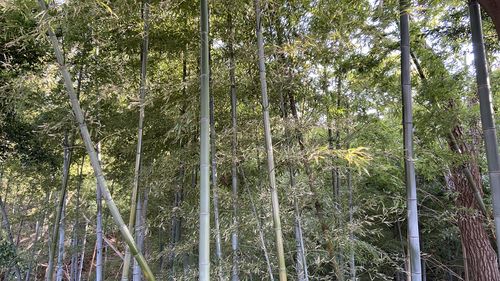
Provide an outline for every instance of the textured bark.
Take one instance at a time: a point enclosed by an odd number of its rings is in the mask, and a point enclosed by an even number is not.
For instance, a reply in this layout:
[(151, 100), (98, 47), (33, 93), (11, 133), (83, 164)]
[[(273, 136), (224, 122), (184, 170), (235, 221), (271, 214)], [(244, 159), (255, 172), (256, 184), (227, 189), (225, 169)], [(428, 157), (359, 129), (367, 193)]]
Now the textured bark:
[[(469, 186), (466, 176), (463, 171), (463, 167), (460, 166), (452, 168), (452, 181), (455, 188), (458, 193), (458, 197), (456, 201), (457, 207), (459, 208), (458, 225), (461, 235), (463, 246), (469, 269), (470, 276), (473, 276), (475, 281), (483, 281), (500, 280), (500, 275), (497, 265), (497, 256), (491, 244), (486, 230), (483, 225), (485, 219), (480, 210), (479, 205), (474, 197), (474, 192)], [(477, 153), (469, 146), (460, 141), (463, 139), (463, 133), (460, 127), (456, 126), (453, 131), (454, 138), (459, 141), (459, 147), (461, 151), (456, 151), (452, 148), (456, 153), (460, 153), (469, 156), (469, 161), (465, 164), (471, 172), (476, 183), (480, 190), (482, 196), (482, 188), (480, 178), (479, 167), (477, 163)]]
[(480, 0), (477, 2), (479, 2), (481, 6), (492, 19), (493, 23), (494, 23), (497, 34), (500, 41), (500, 0)]

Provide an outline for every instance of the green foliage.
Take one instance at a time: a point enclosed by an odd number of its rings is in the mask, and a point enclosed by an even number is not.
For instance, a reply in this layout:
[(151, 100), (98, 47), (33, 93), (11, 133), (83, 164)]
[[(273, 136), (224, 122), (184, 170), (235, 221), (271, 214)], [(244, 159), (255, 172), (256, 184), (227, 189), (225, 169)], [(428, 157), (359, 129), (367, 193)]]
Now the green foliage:
[[(264, 2), (263, 25), (273, 141), (287, 265), (290, 279), (295, 279), (296, 253), (294, 199), (298, 201), (311, 280), (332, 280), (333, 276), (347, 275), (350, 252), (354, 253), (359, 280), (392, 280), (395, 274), (403, 270), (406, 245), (406, 199), (402, 141), (398, 9), (398, 1), (347, 1), (273, 0)], [(178, 280), (194, 280), (197, 274), (198, 205), (199, 125), (199, 9), (197, 1), (152, 1), (141, 187), (151, 191), (147, 219), (146, 256), (157, 267), (163, 258), (162, 276), (169, 272), (166, 263), (169, 255), (174, 253), (174, 277)], [(11, 227), (20, 233), (19, 255), (40, 264), (46, 263), (46, 236), (41, 236), (39, 244), (33, 244), (35, 223), (45, 217), (45, 227), (53, 225), (56, 193), (60, 185), (63, 133), (77, 131), (62, 83), (45, 35), (45, 27), (37, 23), (41, 17), (34, 1), (8, 0), (0, 5), (0, 165), (2, 173), (0, 192), (5, 196)], [(441, 280), (448, 270), (462, 273), (461, 244), (457, 226), (456, 194), (448, 187), (447, 172), (468, 159), (450, 152), (447, 136), (453, 126), (461, 124), (466, 128), (478, 128), (478, 111), (466, 6), (463, 1), (419, 1), (411, 10), (411, 47), (424, 77), (412, 65), (412, 81), (414, 101), (415, 151), (423, 257), (427, 262), (429, 279)], [(104, 172), (115, 200), (124, 217), (128, 216), (136, 150), (142, 21), (139, 0), (70, 1), (55, 1), (50, 10), (52, 27), (56, 30), (94, 141), (101, 143)], [(234, 42), (238, 124), (238, 160), (240, 172), (239, 225), (241, 279), (261, 280), (267, 278), (266, 264), (260, 244), (257, 222), (261, 223), (272, 267), (276, 271), (276, 257), (267, 179), (259, 89), (253, 1), (210, 0), (211, 89), (215, 102), (215, 120), (221, 232), (223, 253), (221, 270), (227, 274), (231, 268), (232, 199), (231, 190), (231, 115), (228, 46), (229, 39), (228, 14), (233, 14), (235, 33)], [(95, 228), (95, 182), (89, 164), (84, 160), (78, 209), (76, 199), (80, 179), (78, 167), (84, 153), (83, 145), (77, 137), (70, 176), (66, 225), (68, 234), (89, 219), (86, 257), (92, 256)], [(498, 97), (500, 92), (498, 42), (490, 19), (483, 17), (490, 65), (493, 97)], [(13, 246), (0, 239), (0, 272), (21, 259), (13, 256)], [(111, 218), (105, 215), (105, 235), (120, 252), (124, 248)], [(111, 273), (120, 269), (119, 258), (108, 248), (107, 279), (116, 280)], [(171, 249), (173, 216), (182, 218), (180, 239)], [(332, 241), (340, 268), (334, 269), (327, 248), (327, 239)], [(349, 222), (349, 195), (347, 180), (349, 172), (352, 178), (353, 220)], [(473, 142), (481, 167), (486, 167), (482, 144)], [(320, 204), (328, 228), (323, 231), (316, 207)], [(174, 199), (179, 187), (182, 191), (182, 202), (175, 208)], [(491, 207), (491, 195), (486, 187), (484, 202)], [(339, 192), (335, 194), (335, 171), (339, 174)], [(295, 188), (291, 189), (289, 168), (294, 172)], [(253, 214), (251, 199), (255, 202), (257, 217)], [(67, 251), (67, 258), (82, 246)], [(50, 202), (45, 201), (46, 193), (52, 193)], [(466, 134), (465, 141), (473, 141), (473, 136)], [(494, 107), (500, 107), (497, 98)]]

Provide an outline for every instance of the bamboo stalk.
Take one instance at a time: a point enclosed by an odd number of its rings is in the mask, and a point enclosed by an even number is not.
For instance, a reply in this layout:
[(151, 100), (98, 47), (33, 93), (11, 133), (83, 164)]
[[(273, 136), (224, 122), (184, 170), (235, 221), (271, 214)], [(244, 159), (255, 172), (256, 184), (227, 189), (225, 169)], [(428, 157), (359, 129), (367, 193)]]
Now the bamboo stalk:
[(209, 42), (208, 33), (209, 23), (208, 0), (200, 0), (200, 7), (201, 12), (200, 25), (201, 49), (201, 66), (200, 81), (201, 85), (200, 102), (200, 202), (199, 219), (200, 223), (199, 228), (199, 281), (206, 281), (210, 280), (210, 197), (209, 169), (210, 149), (209, 99)]
[(477, 93), (479, 98), (481, 121), (484, 137), (488, 167), (490, 185), (492, 191), (494, 222), (496, 235), (497, 257), (497, 262), (499, 261), (498, 257), (500, 254), (500, 158), (498, 148), (497, 136), (492, 101), (487, 64), (486, 55), (483, 38), (480, 9), (477, 1), (473, 0), (469, 2), (469, 8), (474, 60), (476, 71)]
[[(137, 145), (135, 157), (134, 182), (132, 189), (132, 195), (130, 199), (130, 214), (128, 224), (128, 229), (132, 232), (135, 223), (137, 203), (137, 195), (139, 188), (139, 184), (141, 172), (142, 146), (142, 139), (144, 123), (144, 100), (146, 96), (146, 78), (148, 58), (149, 34), (149, 0), (144, 0), (142, 14), (144, 24), (142, 41), (141, 64), (141, 79), (139, 91), (139, 125), (137, 131)], [(127, 246), (125, 249), (125, 259), (123, 260), (122, 281), (127, 281), (130, 267), (130, 262), (131, 258), (130, 251)]]
[(259, 72), (261, 87), (262, 104), (265, 139), (267, 156), (267, 163), (272, 206), (272, 210), (277, 251), (280, 281), (286, 281), (287, 277), (284, 253), (283, 238), (281, 227), (278, 193), (276, 187), (276, 181), (274, 161), (273, 148), (270, 124), (269, 108), (269, 104), (267, 90), (266, 69), (265, 65), (264, 46), (262, 30), (260, 0), (254, 0), (255, 11), (256, 15), (256, 29), (259, 63)]
[(400, 0), (400, 18), (401, 50), (401, 81), (403, 105), (404, 154), (405, 162), (405, 179), (407, 191), (408, 227), (409, 256), (410, 262), (411, 281), (422, 281), (421, 267), (420, 249), (417, 202), (417, 194), (415, 174), (413, 154), (413, 123), (411, 87), (410, 60), (410, 45), (409, 22), (409, 16), (408, 11), (410, 4), (408, 0)]
[[(84, 116), (75, 92), (70, 74), (64, 62), (57, 38), (50, 26), (48, 28), (49, 38), (55, 53), (64, 82), (66, 90), (67, 90), (74, 114), (79, 126), (81, 134), (83, 140), (98, 183), (98, 188), (100, 188), (106, 203), (113, 218), (120, 230), (121, 234), (128, 245), (132, 254), (138, 261), (144, 273), (146, 279), (150, 281), (155, 280), (154, 276), (142, 254), (138, 250), (135, 242), (118, 209), (111, 196), (106, 184), (102, 169), (98, 160), (97, 154), (90, 136), (89, 131), (85, 122)], [(44, 0), (38, 0), (39, 5), (45, 13), (42, 20), (46, 18), (47, 14), (47, 8)]]

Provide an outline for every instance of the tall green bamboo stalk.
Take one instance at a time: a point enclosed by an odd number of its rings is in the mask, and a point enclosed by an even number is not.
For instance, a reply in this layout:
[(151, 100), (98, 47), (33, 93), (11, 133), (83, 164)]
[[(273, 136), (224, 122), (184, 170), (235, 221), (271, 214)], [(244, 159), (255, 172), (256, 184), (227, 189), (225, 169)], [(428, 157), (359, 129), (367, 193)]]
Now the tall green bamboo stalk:
[[(231, 109), (232, 133), (231, 147), (232, 149), (232, 163), (231, 167), (232, 189), (233, 219), (232, 247), (233, 257), (231, 280), (234, 281), (239, 281), (239, 248), (238, 227), (239, 223), (238, 216), (238, 176), (237, 172), (238, 160), (237, 153), (238, 147), (237, 132), (237, 101), (236, 88), (235, 67), (236, 69), (234, 54), (234, 44), (235, 30), (233, 22), (233, 11), (230, 11), (228, 15), (228, 28), (230, 33), (228, 46), (229, 52), (229, 67), (230, 87)], [(230, 3), (230, 7), (233, 8), (234, 4)]]
[(201, 16), (200, 20), (201, 56), (201, 66), (200, 81), (201, 85), (200, 102), (200, 209), (199, 218), (200, 222), (199, 229), (199, 281), (210, 281), (210, 208), (209, 204), (210, 198), (209, 168), (210, 152), (210, 135), (209, 112), (209, 40), (208, 35), (209, 21), (208, 0), (201, 0), (200, 3)]
[(212, 191), (213, 195), (214, 217), (215, 239), (216, 256), (217, 258), (219, 279), (224, 281), (224, 275), (222, 271), (222, 260), (221, 237), (220, 231), (219, 208), (219, 193), (218, 189), (217, 166), (216, 143), (215, 121), (214, 112), (214, 99), (212, 94), (210, 97), (210, 117), (211, 137), (210, 141), (211, 145), (211, 162), (212, 168), (211, 172), (212, 176)]
[(260, 0), (254, 0), (256, 19), (256, 33), (257, 37), (259, 69), (261, 88), (263, 115), (264, 129), (267, 157), (267, 163), (269, 180), (272, 206), (272, 210), (276, 243), (277, 251), (280, 281), (286, 281), (287, 277), (285, 261), (283, 242), (279, 209), (279, 201), (276, 186), (276, 181), (274, 161), (273, 148), (270, 124), (269, 108), (269, 104), (267, 92), (267, 86), (265, 60), (261, 16)]
[(474, 62), (476, 70), (477, 93), (479, 97), (481, 121), (484, 137), (488, 165), (489, 179), (492, 192), (493, 202), (493, 208), (497, 250), (497, 255), (500, 256), (500, 160), (494, 116), (487, 63), (483, 37), (480, 9), (477, 1), (473, 0), (469, 2), (470, 21), (474, 56)]
[[(97, 154), (89, 133), (79, 101), (78, 101), (70, 74), (64, 62), (57, 38), (50, 26), (48, 26), (48, 36), (53, 48), (64, 82), (71, 104), (73, 112), (80, 129), (81, 135), (91, 162), (98, 185), (102, 192), (103, 196), (111, 214), (132, 254), (138, 261), (144, 273), (145, 278), (150, 281), (155, 280), (155, 278), (146, 261), (142, 254), (138, 250), (135, 242), (118, 209), (111, 196), (106, 184), (102, 169), (99, 162)], [(41, 8), (45, 13), (41, 20), (44, 21), (47, 16), (47, 7), (44, 0), (37, 0)]]
[(411, 278), (412, 281), (422, 281), (421, 270), (420, 246), (419, 235), (417, 200), (417, 194), (413, 153), (413, 123), (411, 85), (410, 62), (410, 45), (409, 22), (409, 16), (408, 12), (410, 5), (408, 0), (400, 0), (400, 24), (401, 46), (401, 81), (403, 105), (404, 154), (405, 162), (405, 177), (407, 192), (408, 228), (409, 253)]
[[(148, 56), (149, 34), (149, 0), (144, 0), (142, 11), (143, 23), (143, 37), (141, 57), (140, 93), (139, 96), (139, 116), (138, 127), (137, 142), (135, 163), (134, 178), (131, 199), (131, 203), (128, 227), (131, 232), (134, 228), (136, 215), (137, 201), (141, 169), (142, 149), (143, 128), (145, 112), (144, 105), (145, 102), (146, 88), (147, 60)], [(129, 277), (129, 272), (131, 261), (131, 254), (127, 246), (125, 253), (121, 281), (127, 281)]]
[(66, 131), (63, 145), (64, 147), (64, 151), (63, 172), (62, 177), (61, 190), (59, 196), (54, 225), (52, 236), (52, 239), (49, 250), (49, 255), (48, 266), (46, 276), (46, 281), (52, 281), (54, 272), (54, 259), (58, 240), (60, 224), (65, 202), (66, 195), (70, 169), (72, 150), (69, 143), (68, 138), (68, 134)]

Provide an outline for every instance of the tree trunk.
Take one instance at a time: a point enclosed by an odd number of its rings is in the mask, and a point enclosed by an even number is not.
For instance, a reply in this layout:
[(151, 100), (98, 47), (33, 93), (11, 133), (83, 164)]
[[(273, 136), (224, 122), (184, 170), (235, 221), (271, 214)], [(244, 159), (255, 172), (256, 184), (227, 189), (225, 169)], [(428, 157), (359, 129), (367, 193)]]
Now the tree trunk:
[[(474, 197), (474, 192), (470, 187), (467, 179), (463, 171), (463, 167), (459, 166), (452, 168), (452, 181), (457, 192), (458, 196), (456, 203), (459, 210), (458, 222), (461, 238), (467, 259), (467, 264), (470, 272), (470, 276), (473, 276), (475, 281), (500, 280), (500, 274), (497, 265), (497, 257), (495, 251), (490, 243), (488, 235), (484, 226), (484, 217), (481, 212), (478, 204)], [(466, 165), (471, 172), (476, 183), (482, 192), (479, 169), (477, 162), (477, 153), (468, 145), (460, 141), (463, 139), (463, 131), (458, 125), (453, 131), (453, 135), (459, 143), (460, 151), (456, 151), (453, 147), (454, 152), (470, 156), (468, 162), (462, 165)]]
[(478, 0), (481, 5), (488, 15), (491, 17), (495, 27), (499, 39), (500, 41), (500, 0)]
[(278, 194), (276, 186), (276, 181), (274, 161), (272, 138), (270, 125), (269, 104), (268, 98), (265, 61), (263, 36), (262, 31), (262, 17), (260, 5), (260, 0), (254, 0), (256, 19), (256, 28), (259, 63), (259, 68), (261, 88), (263, 114), (264, 130), (266, 147), (269, 184), (271, 194), (272, 210), (278, 259), (279, 275), (280, 281), (286, 281), (287, 277), (284, 252), (283, 239), (280, 216)]
[[(120, 230), (122, 236), (128, 245), (132, 254), (139, 262), (147, 280), (151, 281), (155, 279), (145, 259), (137, 250), (136, 244), (132, 237), (130, 232), (125, 224), (121, 215), (108, 190), (101, 166), (100, 165), (89, 131), (85, 122), (84, 116), (74, 88), (70, 74), (64, 62), (57, 38), (50, 26), (48, 26), (48, 36), (54, 50), (63, 78), (64, 82), (75, 117), (79, 125), (82, 138), (88, 154), (98, 183), (98, 187), (101, 191), (115, 222)], [(45, 20), (48, 14), (46, 4), (43, 0), (37, 0), (42, 10), (46, 12), (42, 18), (42, 22)]]

